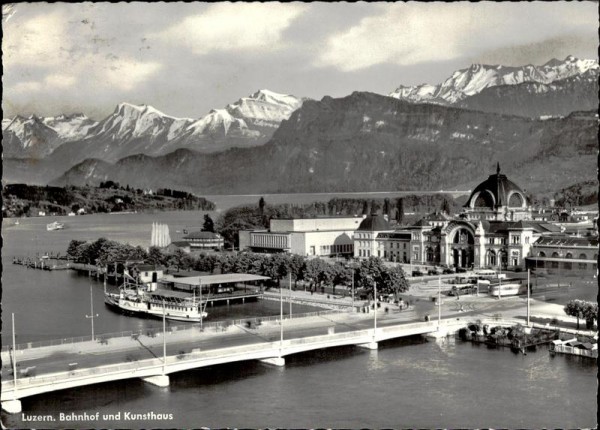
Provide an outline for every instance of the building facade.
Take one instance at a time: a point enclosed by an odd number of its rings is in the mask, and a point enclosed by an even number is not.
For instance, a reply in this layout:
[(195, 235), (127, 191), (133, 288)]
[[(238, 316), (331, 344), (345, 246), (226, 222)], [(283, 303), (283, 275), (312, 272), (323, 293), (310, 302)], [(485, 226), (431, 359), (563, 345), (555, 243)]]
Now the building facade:
[(363, 219), (363, 217), (329, 217), (272, 219), (268, 230), (248, 230), (239, 232), (240, 249), (247, 249), (256, 252), (265, 252), (272, 253), (283, 252), (296, 254), (304, 256), (352, 256), (354, 252), (353, 236), (355, 231), (359, 226)]
[(385, 251), (385, 245), (383, 238), (379, 239), (379, 235), (383, 233), (392, 233), (393, 231), (386, 216), (373, 214), (363, 219), (354, 234), (354, 257), (359, 258), (368, 258), (372, 256), (379, 257), (384, 257)]
[(526, 267), (536, 271), (574, 271), (574, 270), (593, 273), (597, 273), (598, 249), (598, 237), (573, 237), (562, 235), (554, 235), (541, 238), (533, 245), (531, 255), (526, 258)]
[(211, 232), (203, 231), (199, 231), (195, 232), (192, 232), (187, 235), (183, 237), (183, 241), (188, 242), (191, 250), (199, 250), (222, 249), (224, 246), (224, 238), (220, 234)]

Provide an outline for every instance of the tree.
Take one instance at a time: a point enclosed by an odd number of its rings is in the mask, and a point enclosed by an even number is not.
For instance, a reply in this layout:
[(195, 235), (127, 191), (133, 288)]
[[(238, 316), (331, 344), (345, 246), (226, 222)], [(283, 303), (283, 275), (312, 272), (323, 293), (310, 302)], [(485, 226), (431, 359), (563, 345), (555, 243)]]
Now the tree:
[(264, 197), (261, 196), (258, 204), (261, 217), (263, 214), (264, 216), (264, 211), (266, 204)]
[(289, 256), (289, 260), (288, 262), (289, 268), (291, 275), (294, 280), (294, 289), (296, 289), (298, 280), (302, 279), (302, 268), (304, 264), (304, 259), (302, 256), (295, 254)]
[(588, 330), (592, 330), (595, 322), (598, 317), (598, 304), (593, 302), (585, 302), (582, 311), (582, 315), (586, 322), (586, 327)]
[(441, 205), (441, 212), (442, 212), (449, 215), (450, 213), (451, 215), (451, 208), (449, 203), (447, 199), (445, 198), (444, 198)]
[(390, 209), (390, 202), (389, 198), (385, 198), (384, 200), (383, 209), (383, 215), (388, 215), (389, 217)]
[(580, 325), (579, 321), (582, 316), (583, 318), (583, 310), (586, 302), (579, 300), (575, 299), (568, 302), (564, 308), (565, 313), (570, 316), (577, 317), (577, 329), (579, 329)]
[(161, 265), (165, 263), (166, 262), (166, 258), (165, 256), (160, 249), (161, 248), (155, 247), (154, 246), (149, 248), (147, 260), (146, 261), (150, 264), (157, 265)]
[(371, 257), (366, 260), (362, 260), (355, 275), (355, 284), (360, 287), (366, 290), (371, 297), (374, 297), (374, 283), (376, 283), (378, 294), (393, 294), (397, 297), (399, 293), (407, 291), (409, 287), (409, 284), (405, 277), (404, 271), (399, 267), (387, 268), (379, 257)]
[(81, 258), (83, 249), (83, 246), (88, 244), (84, 241), (74, 240), (70, 240), (72, 241), (69, 244), (66, 252), (68, 257), (73, 259), (77, 261)]
[(404, 218), (404, 199), (402, 198), (398, 198), (396, 204), (396, 220), (398, 224), (401, 224)]
[(204, 221), (202, 229), (202, 231), (215, 233), (215, 230), (214, 222), (212, 219), (208, 214), (204, 214)]
[(366, 200), (363, 202), (362, 215), (369, 215), (369, 205), (367, 200)]

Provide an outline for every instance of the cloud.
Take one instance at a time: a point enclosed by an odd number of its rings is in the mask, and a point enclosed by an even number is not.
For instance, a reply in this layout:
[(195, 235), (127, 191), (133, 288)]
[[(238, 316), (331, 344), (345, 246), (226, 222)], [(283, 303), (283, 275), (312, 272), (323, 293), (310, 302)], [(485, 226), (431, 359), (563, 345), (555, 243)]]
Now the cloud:
[(36, 92), (42, 89), (42, 83), (35, 81), (23, 81), (25, 82), (20, 82), (16, 84), (11, 87), (11, 91), (18, 94)]
[(546, 39), (581, 31), (584, 27), (593, 38), (597, 14), (593, 3), (571, 4), (564, 2), (545, 4), (540, 2), (516, 4), (486, 2), (474, 3), (463, 2), (455, 3), (426, 3), (412, 2), (381, 5), (379, 14), (363, 18), (359, 23), (344, 31), (330, 35), (313, 64), (318, 67), (332, 66), (343, 71), (353, 71), (381, 64), (409, 65), (437, 61), (446, 61), (467, 56), (472, 57), (485, 50), (496, 49), (518, 44), (539, 42)]
[(59, 12), (36, 16), (19, 24), (12, 20), (9, 32), (5, 29), (2, 45), (4, 56), (4, 62), (12, 65), (19, 64), (42, 67), (59, 65), (64, 62), (66, 51), (70, 46), (65, 30), (64, 19)]
[(130, 59), (117, 59), (104, 68), (103, 72), (98, 78), (104, 77), (110, 84), (122, 90), (130, 90), (136, 87), (146, 81), (162, 68), (162, 64), (155, 62), (144, 62), (134, 61)]
[(259, 3), (219, 3), (208, 8), (204, 13), (187, 17), (181, 22), (154, 36), (170, 44), (182, 44), (188, 47), (194, 54), (203, 55), (214, 51), (259, 50), (270, 50), (281, 46), (282, 40), (282, 32), (289, 27), (292, 22), (306, 10), (307, 6), (303, 4)]
[(64, 89), (69, 88), (74, 86), (78, 79), (74, 76), (62, 74), (53, 74), (47, 76), (44, 80), (45, 84), (56, 87)]

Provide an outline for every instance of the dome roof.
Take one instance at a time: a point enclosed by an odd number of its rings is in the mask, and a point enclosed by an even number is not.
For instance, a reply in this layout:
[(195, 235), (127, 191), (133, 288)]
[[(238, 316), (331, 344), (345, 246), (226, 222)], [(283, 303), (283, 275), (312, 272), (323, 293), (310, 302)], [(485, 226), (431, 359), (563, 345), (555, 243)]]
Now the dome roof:
[(483, 182), (478, 185), (471, 194), (465, 206), (471, 208), (480, 207), (494, 209), (506, 206), (517, 208), (527, 208), (527, 200), (525, 194), (522, 189), (513, 182), (508, 179), (506, 175), (500, 173), (500, 167), (498, 162), (496, 174), (491, 175)]
[(358, 231), (382, 231), (391, 230), (390, 223), (381, 215), (373, 214), (368, 216), (362, 221), (357, 230)]

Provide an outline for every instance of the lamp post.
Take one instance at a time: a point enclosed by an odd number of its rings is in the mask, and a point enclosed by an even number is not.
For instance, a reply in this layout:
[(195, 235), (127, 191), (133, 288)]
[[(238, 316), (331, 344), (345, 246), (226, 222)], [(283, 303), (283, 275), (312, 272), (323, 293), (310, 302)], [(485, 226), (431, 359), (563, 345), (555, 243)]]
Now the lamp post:
[(352, 306), (353, 312), (355, 308), (354, 307), (355, 296), (354, 291), (354, 269), (355, 268), (351, 267), (352, 273), (352, 283), (351, 287), (352, 297)]
[(13, 394), (13, 399), (17, 401), (17, 374), (16, 351), (16, 339), (15, 330), (14, 313), (12, 313), (12, 328), (13, 358), (13, 381), (14, 385)]
[(289, 274), (289, 312), (290, 320), (292, 317), (292, 298), (291, 275), (291, 271)]
[(166, 363), (166, 326), (165, 301), (163, 297), (162, 301), (163, 313), (163, 375), (165, 375)]
[(90, 315), (86, 315), (86, 318), (91, 320), (92, 341), (96, 340), (95, 339), (94, 328), (94, 318), (98, 317), (98, 314), (94, 314), (93, 303), (92, 285), (90, 283), (90, 301), (91, 311)]
[(527, 281), (527, 326), (531, 325), (530, 324), (530, 269), (528, 269), (528, 271), (527, 276), (528, 274)]
[(199, 279), (200, 301), (200, 326), (201, 332), (203, 329), (203, 315), (204, 309), (202, 306), (202, 286), (201, 279)]
[(374, 289), (374, 322), (373, 341), (375, 344), (376, 340), (377, 320), (377, 307), (378, 303), (377, 298), (377, 288), (376, 281), (373, 281)]
[(502, 279), (500, 275), (502, 274), (502, 252), (499, 252), (499, 267), (498, 286), (498, 298), (500, 301), (501, 297), (501, 293), (502, 283), (501, 279)]
[(281, 356), (283, 345), (283, 300), (282, 289), (280, 285), (280, 358)]
[(438, 275), (438, 330), (439, 330), (441, 323), (441, 276)]

